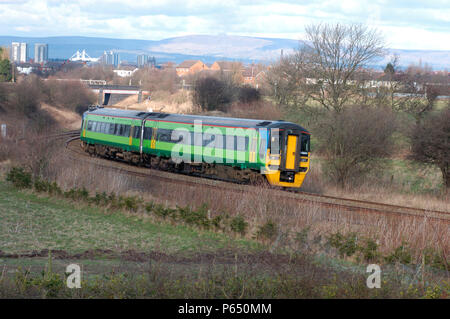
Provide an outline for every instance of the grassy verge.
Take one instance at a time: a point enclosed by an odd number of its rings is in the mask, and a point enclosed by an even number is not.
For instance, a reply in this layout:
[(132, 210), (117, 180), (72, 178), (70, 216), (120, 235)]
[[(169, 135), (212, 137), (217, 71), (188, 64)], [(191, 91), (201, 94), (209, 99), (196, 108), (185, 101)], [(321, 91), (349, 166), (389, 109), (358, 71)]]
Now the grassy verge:
[[(298, 238), (304, 248), (289, 252), (269, 252), (261, 243), (207, 230), (191, 225), (179, 225), (168, 219), (158, 221), (117, 209), (113, 211), (56, 197), (38, 196), (28, 190), (20, 191), (6, 183), (0, 182), (1, 253), (0, 260), (0, 297), (71, 298), (134, 298), (138, 297), (159, 298), (378, 298), (415, 298), (419, 297), (444, 298), (449, 295), (449, 283), (429, 270), (427, 277), (417, 278), (413, 268), (393, 268), (386, 272), (380, 289), (368, 289), (366, 283), (365, 264), (312, 255), (304, 238)], [(72, 263), (80, 264), (83, 273), (81, 289), (67, 289), (65, 281), (65, 267)], [(340, 237), (334, 240), (332, 246), (345, 256), (352, 253), (352, 238)], [(270, 233), (268, 223), (259, 232)], [(25, 251), (29, 254), (19, 254)]]
[(145, 216), (136, 216), (118, 211), (109, 211), (81, 204), (69, 203), (65, 200), (41, 196), (28, 192), (21, 192), (0, 181), (0, 244), (0, 249), (5, 252), (14, 252), (47, 249), (62, 249), (72, 252), (78, 252), (90, 249), (102, 249), (125, 250), (130, 249), (144, 251), (159, 249), (169, 253), (178, 252), (207, 251), (230, 248), (253, 249), (257, 248), (256, 244), (245, 240), (233, 239), (228, 236), (208, 231), (202, 231), (183, 225), (172, 225), (168, 223), (156, 223), (147, 221)]

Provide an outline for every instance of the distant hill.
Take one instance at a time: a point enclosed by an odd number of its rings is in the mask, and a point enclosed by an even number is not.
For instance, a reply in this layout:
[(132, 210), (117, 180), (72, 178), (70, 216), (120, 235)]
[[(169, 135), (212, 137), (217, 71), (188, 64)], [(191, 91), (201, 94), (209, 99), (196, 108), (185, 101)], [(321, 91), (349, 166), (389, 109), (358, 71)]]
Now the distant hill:
[[(191, 35), (189, 36), (177, 37), (157, 41), (145, 40), (67, 36), (61, 37), (26, 37), (0, 36), (0, 46), (9, 46), (14, 41), (26, 42), (30, 45), (29, 52), (30, 57), (34, 57), (34, 48), (33, 44), (41, 42), (49, 44), (49, 58), (69, 59), (77, 50), (85, 50), (92, 57), (100, 57), (105, 50), (117, 50), (120, 54), (120, 59), (135, 63), (137, 54), (145, 53), (155, 56), (158, 63), (169, 61), (177, 63), (187, 59), (201, 59), (208, 64), (220, 59), (243, 61), (244, 63), (255, 62), (267, 63), (278, 59), (282, 49), (285, 54), (292, 52), (294, 48), (298, 47), (298, 41), (290, 39), (264, 38), (240, 36), (220, 35)], [(421, 61), (430, 65), (435, 69), (450, 69), (450, 51), (414, 50), (390, 49), (391, 53), (398, 53), (400, 57), (400, 62), (404, 66)], [(379, 61), (373, 67), (381, 67), (385, 65), (387, 60)]]

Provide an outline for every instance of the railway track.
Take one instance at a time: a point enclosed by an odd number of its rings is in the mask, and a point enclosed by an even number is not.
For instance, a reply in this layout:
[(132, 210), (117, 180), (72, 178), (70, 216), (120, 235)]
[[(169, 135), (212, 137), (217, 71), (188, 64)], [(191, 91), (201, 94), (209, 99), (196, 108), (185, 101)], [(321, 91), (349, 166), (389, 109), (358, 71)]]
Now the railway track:
[[(286, 200), (290, 200), (309, 204), (313, 204), (342, 211), (348, 211), (363, 214), (373, 214), (389, 216), (397, 216), (413, 218), (420, 218), (450, 224), (450, 212), (431, 210), (359, 200), (342, 198), (324, 195), (308, 193), (300, 191), (289, 191), (271, 188), (269, 190), (271, 196)], [(119, 161), (109, 161), (99, 158), (94, 158), (85, 153), (75, 141), (79, 140), (79, 136), (73, 136), (65, 141), (66, 150), (70, 153), (82, 156), (84, 161), (88, 161), (95, 166), (115, 170), (122, 173), (139, 177), (149, 177), (165, 182), (189, 186), (200, 186), (235, 193), (241, 193), (260, 194), (262, 188), (255, 186), (231, 183), (228, 181), (212, 179), (199, 178), (194, 176), (138, 167)], [(67, 158), (74, 159), (72, 156)]]

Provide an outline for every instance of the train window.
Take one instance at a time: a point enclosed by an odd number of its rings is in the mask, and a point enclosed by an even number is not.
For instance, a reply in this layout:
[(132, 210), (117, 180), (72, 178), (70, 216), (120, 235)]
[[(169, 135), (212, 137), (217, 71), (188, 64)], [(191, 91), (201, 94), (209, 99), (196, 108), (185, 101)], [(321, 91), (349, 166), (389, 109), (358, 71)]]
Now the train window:
[(267, 144), (267, 140), (266, 136), (263, 136), (263, 134), (266, 134), (266, 131), (264, 131), (260, 130), (260, 139), (259, 154), (259, 158), (262, 160), (264, 160), (266, 156)]
[(90, 121), (88, 121), (87, 130), (90, 131), (92, 130), (92, 127), (93, 121), (88, 120)]
[(306, 153), (310, 151), (310, 137), (308, 135), (302, 134), (301, 141), (301, 151), (302, 153)]
[(144, 127), (144, 134), (143, 138), (146, 140), (151, 140), (152, 138), (152, 134), (153, 130), (152, 127)]
[(248, 149), (248, 145), (249, 139), (248, 137), (240, 136), (236, 136), (235, 139), (235, 150), (240, 151), (245, 151)]
[(92, 132), (96, 132), (96, 129), (97, 123), (98, 122), (94, 121), (92, 123)]
[(126, 137), (129, 137), (130, 136), (131, 126), (129, 125), (124, 125), (124, 133), (123, 131), (124, 135), (122, 136)]
[(203, 144), (203, 138), (202, 133), (194, 132), (192, 136), (191, 137), (191, 143), (195, 146), (202, 146)]
[(120, 124), (118, 124), (118, 128), (116, 132), (116, 135), (121, 136), (123, 135), (124, 129), (124, 125)]
[(273, 154), (280, 154), (280, 142), (281, 142), (279, 134), (281, 133), (277, 130), (271, 130), (271, 137), (270, 142), (271, 140), (270, 147), (270, 153)]
[(116, 124), (112, 123), (110, 123), (109, 127), (108, 134), (114, 135), (115, 133)]
[(215, 136), (214, 134), (204, 133), (203, 136), (203, 144), (204, 148), (206, 146), (211, 147), (215, 147), (214, 139), (215, 141)]
[(134, 126), (133, 129), (133, 134), (132, 132), (133, 138), (138, 139), (140, 139), (140, 133), (141, 127), (139, 126)]
[(99, 132), (101, 133), (105, 133), (106, 131), (105, 132), (106, 127), (106, 123), (104, 122), (102, 122), (101, 121), (100, 126)]
[(157, 140), (163, 142), (172, 142), (171, 139), (171, 132), (173, 131), (166, 129), (158, 129), (157, 134)]

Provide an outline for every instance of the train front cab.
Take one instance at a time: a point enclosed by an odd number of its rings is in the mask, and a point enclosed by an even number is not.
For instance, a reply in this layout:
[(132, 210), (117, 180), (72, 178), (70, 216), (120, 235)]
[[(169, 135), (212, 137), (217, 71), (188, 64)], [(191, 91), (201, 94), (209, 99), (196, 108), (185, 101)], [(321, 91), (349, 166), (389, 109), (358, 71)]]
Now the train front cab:
[(310, 133), (294, 128), (287, 128), (285, 129), (271, 129), (266, 161), (265, 174), (268, 181), (271, 185), (292, 188), (300, 188), (305, 177), (309, 170), (310, 160)]

